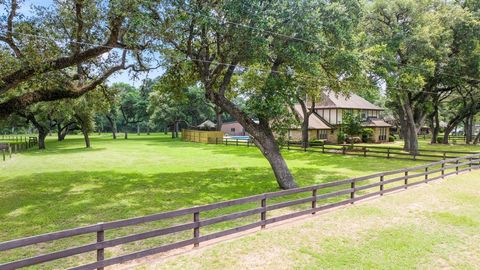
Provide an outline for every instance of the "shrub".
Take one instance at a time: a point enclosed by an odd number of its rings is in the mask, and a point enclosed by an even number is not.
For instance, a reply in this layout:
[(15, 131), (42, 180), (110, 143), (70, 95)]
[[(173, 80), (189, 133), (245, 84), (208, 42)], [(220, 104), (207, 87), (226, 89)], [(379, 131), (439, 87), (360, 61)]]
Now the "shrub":
[(389, 142), (394, 142), (396, 139), (394, 135), (390, 135), (389, 138)]
[(373, 133), (374, 135), (374, 130), (370, 128), (366, 128), (364, 129), (363, 129), (361, 134), (362, 138), (362, 142), (367, 142), (372, 141)]
[(309, 142), (315, 146), (320, 146), (324, 145), (325, 141), (323, 140), (319, 140), (316, 139), (312, 140)]
[(359, 137), (348, 137), (346, 140), (347, 143), (361, 143), (362, 141), (363, 140)]
[(346, 139), (346, 134), (341, 131), (340, 131), (337, 136), (337, 142), (338, 144), (342, 144)]
[(443, 143), (443, 137), (437, 137), (436, 140), (437, 143), (439, 144)]

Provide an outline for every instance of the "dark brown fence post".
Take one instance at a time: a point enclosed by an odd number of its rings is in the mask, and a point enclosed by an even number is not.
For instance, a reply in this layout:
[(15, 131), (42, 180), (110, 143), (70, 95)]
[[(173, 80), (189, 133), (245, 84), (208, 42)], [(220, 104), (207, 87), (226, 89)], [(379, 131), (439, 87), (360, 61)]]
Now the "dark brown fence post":
[(390, 148), (391, 147), (387, 148), (387, 159), (391, 158), (390, 157)]
[(443, 160), (441, 166), (441, 170), (442, 168), (441, 172), (442, 178), (444, 178), (445, 170), (445, 160)]
[(5, 149), (2, 149), (3, 157), (3, 161), (7, 160), (6, 159)]
[(325, 146), (326, 145), (322, 144), (322, 153), (325, 153)]
[(446, 160), (446, 152), (444, 152), (443, 155), (443, 160)]
[(428, 182), (428, 167), (425, 167), (425, 182)]
[(238, 146), (238, 139), (236, 139), (236, 146)]
[(287, 149), (290, 150), (290, 141), (287, 141)]
[(264, 229), (265, 228), (266, 214), (266, 208), (267, 204), (266, 200), (266, 196), (261, 199), (261, 206), (263, 209), (260, 215), (261, 221), (263, 221), (262, 226), (261, 224), (261, 229)]
[(380, 178), (380, 184), (381, 182), (380, 189), (380, 195), (383, 196), (384, 192), (383, 194), (384, 187), (383, 183), (384, 179), (384, 175), (381, 175)]
[(193, 216), (193, 221), (196, 223), (194, 229), (193, 234), (194, 240), (195, 238), (194, 247), (198, 247), (199, 246), (199, 242), (198, 239), (200, 235), (200, 229), (199, 225), (200, 219), (200, 214), (199, 212), (195, 212)]
[[(311, 205), (313, 210), (314, 209), (317, 207), (317, 190), (315, 187), (312, 192), (312, 194), (313, 200)], [(312, 214), (314, 214), (317, 212), (312, 212)]]
[[(100, 229), (101, 230), (97, 231), (97, 240), (96, 238), (97, 243), (100, 243), (104, 241), (104, 236), (105, 238), (103, 227), (103, 223), (99, 223)], [(104, 249), (102, 248), (98, 249), (97, 250), (97, 262), (103, 261), (105, 259), (104, 254)], [(98, 270), (102, 270), (105, 268), (101, 267), (100, 267), (96, 269)]]
[(459, 165), (458, 167), (459, 161), (457, 158), (456, 162), (456, 166), (455, 167), (457, 176), (459, 172)]
[(247, 142), (247, 147), (251, 146), (250, 145), (250, 139), (248, 139)]
[(470, 157), (469, 160), (469, 171), (472, 171), (472, 157)]
[(342, 148), (342, 154), (345, 155), (346, 153), (346, 148), (344, 145)]
[(407, 189), (408, 181), (408, 171), (405, 171), (405, 175), (404, 182), (405, 189)]
[(365, 158), (367, 156), (367, 152), (366, 147), (363, 147), (364, 155)]
[(355, 198), (355, 181), (353, 178), (351, 184), (351, 189), (353, 189), (350, 194), (350, 198), (352, 199), (351, 205), (352, 204), (354, 203), (353, 199)]

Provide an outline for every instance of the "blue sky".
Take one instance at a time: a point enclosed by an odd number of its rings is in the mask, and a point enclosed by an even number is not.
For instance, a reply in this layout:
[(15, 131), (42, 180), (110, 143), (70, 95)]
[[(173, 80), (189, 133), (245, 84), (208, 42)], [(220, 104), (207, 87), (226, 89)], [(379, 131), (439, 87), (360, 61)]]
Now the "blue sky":
[[(122, 82), (130, 84), (136, 86), (138, 86), (142, 84), (143, 79), (148, 78), (155, 78), (163, 73), (163, 69), (156, 69), (158, 70), (153, 70), (148, 73), (142, 73), (136, 76), (140, 78), (135, 79), (130, 76), (128, 72), (124, 71), (125, 72), (118, 72), (113, 75), (108, 79), (107, 83), (110, 84), (117, 82)], [(28, 16), (35, 12), (35, 6), (43, 6), (45, 7), (52, 6), (54, 2), (53, 0), (26, 0), (21, 3), (20, 8), (18, 13)]]

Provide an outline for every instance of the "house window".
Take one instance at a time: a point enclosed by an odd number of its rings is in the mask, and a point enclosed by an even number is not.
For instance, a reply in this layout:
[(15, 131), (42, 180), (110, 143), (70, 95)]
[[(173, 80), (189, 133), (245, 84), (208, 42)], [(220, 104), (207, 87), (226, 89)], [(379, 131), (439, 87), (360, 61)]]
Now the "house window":
[(317, 139), (324, 140), (326, 140), (328, 135), (328, 130), (317, 130)]
[(235, 132), (235, 128), (231, 128), (231, 132)]
[(367, 118), (367, 113), (364, 111), (362, 111), (361, 114), (361, 118), (362, 120), (366, 120)]
[(387, 139), (387, 128), (380, 128), (379, 142), (380, 141), (386, 141)]

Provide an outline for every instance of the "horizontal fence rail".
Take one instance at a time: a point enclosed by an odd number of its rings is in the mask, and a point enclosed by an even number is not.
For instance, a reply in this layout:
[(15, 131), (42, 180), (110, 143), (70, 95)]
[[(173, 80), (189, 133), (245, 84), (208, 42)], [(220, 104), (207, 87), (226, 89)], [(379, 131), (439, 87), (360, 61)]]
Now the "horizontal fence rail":
[(0, 140), (0, 150), (1, 156), (3, 161), (7, 161), (6, 160), (7, 155), (11, 159), (12, 155), (29, 149), (38, 144), (37, 137), (15, 136), (8, 136), (2, 135), (2, 140)]
[(424, 161), (435, 161), (443, 159), (444, 160), (459, 157), (463, 155), (468, 155), (475, 154), (475, 152), (459, 151), (449, 151), (437, 150), (419, 149), (417, 153), (413, 154), (406, 152), (401, 148), (381, 146), (336, 145), (327, 145), (320, 143), (309, 143), (309, 147), (307, 147), (301, 142), (293, 142), (289, 141), (287, 144), (287, 149), (307, 152), (311, 152), (335, 154), (351, 155), (378, 157), (390, 159), (390, 158), (397, 159), (404, 159)]
[[(451, 151), (437, 150), (419, 149), (417, 154), (413, 154), (409, 153), (400, 148), (394, 147), (380, 146), (336, 145), (327, 145), (323, 143), (309, 142), (307, 148), (304, 143), (300, 142), (288, 141), (286, 144), (286, 149), (306, 152), (325, 153), (332, 154), (353, 155), (385, 158), (390, 159), (402, 159), (424, 161), (430, 161), (430, 162), (460, 157), (460, 156), (465, 155), (475, 154), (475, 152), (461, 151)], [(247, 146), (245, 147), (255, 146), (254, 142), (250, 139), (242, 139), (216, 138), (214, 141), (215, 144), (222, 144), (228, 146)]]
[[(396, 191), (468, 171), (480, 168), (480, 153), (467, 156), (439, 161), (419, 166), (373, 174), (349, 179), (280, 191), (261, 194), (232, 200), (134, 218), (108, 222), (72, 229), (23, 238), (0, 243), (0, 253), (52, 241), (90, 234), (96, 237), (96, 241), (83, 245), (71, 247), (66, 249), (9, 262), (0, 262), (0, 269), (4, 270), (20, 268), (44, 263), (85, 253), (96, 252), (96, 261), (80, 266), (75, 266), (69, 269), (103, 269), (104, 267), (187, 246), (197, 246), (203, 242), (244, 231), (257, 228), (263, 228), (270, 224), (297, 217), (314, 214), (321, 211), (345, 205), (352, 204), (358, 201)], [(168, 235), (181, 232), (191, 232), (192, 238), (111, 258), (105, 258), (105, 249), (155, 237)], [(110, 239), (105, 239), (109, 230), (127, 227), (181, 216), (190, 218), (190, 222)], [(245, 225), (231, 227), (217, 232), (201, 235), (202, 228), (223, 222), (237, 220), (244, 217), (254, 217), (259, 216), (256, 220)], [(206, 218), (201, 214), (210, 211), (235, 206), (249, 204), (256, 204), (253, 208)], [(296, 198), (285, 201), (275, 201), (280, 198), (296, 194)], [(287, 209), (292, 210), (275, 215), (275, 210)], [(293, 206), (297, 208), (287, 208)]]

